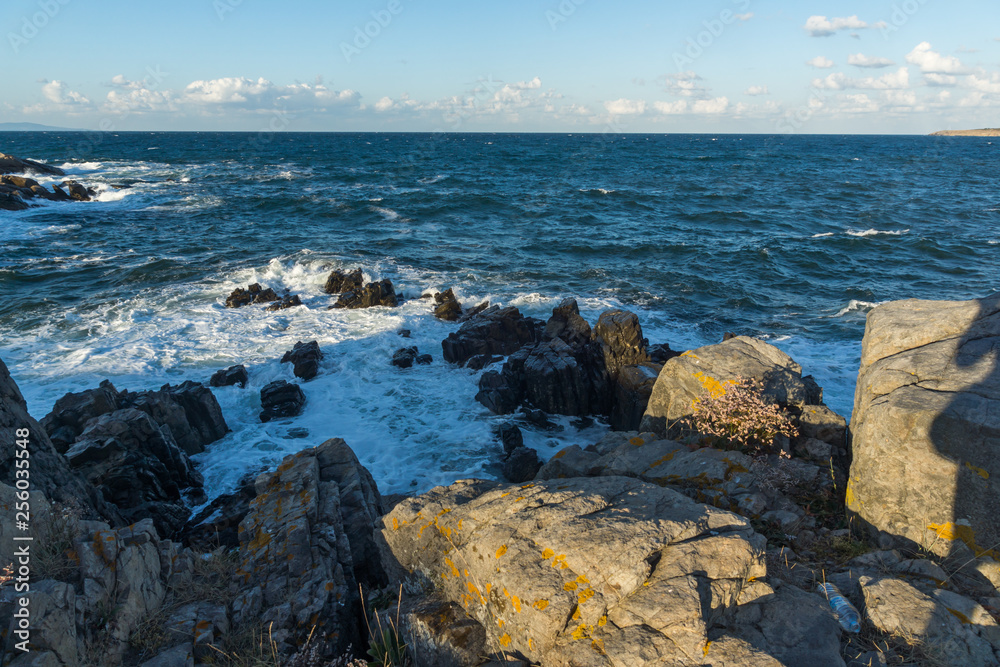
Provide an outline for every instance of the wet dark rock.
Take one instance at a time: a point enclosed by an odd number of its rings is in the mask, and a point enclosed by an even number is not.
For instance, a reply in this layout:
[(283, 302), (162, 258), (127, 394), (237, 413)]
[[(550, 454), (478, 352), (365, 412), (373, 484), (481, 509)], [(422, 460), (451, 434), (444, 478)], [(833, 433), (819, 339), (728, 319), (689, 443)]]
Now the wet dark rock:
[(512, 423), (508, 422), (498, 426), (496, 430), (496, 434), (503, 446), (506, 455), (510, 455), (514, 450), (524, 446), (523, 439), (523, 435), (520, 428)]
[(553, 310), (553, 314), (546, 324), (543, 336), (547, 340), (560, 339), (571, 346), (578, 347), (584, 345), (590, 341), (592, 336), (592, 331), (588, 322), (580, 316), (578, 305), (575, 299), (568, 298), (563, 301)]
[(465, 311), (459, 321), (463, 322), (475, 317), (490, 307), (490, 301), (484, 301), (473, 308)]
[(610, 425), (613, 430), (624, 431), (637, 431), (641, 421), (662, 365), (650, 362), (646, 362), (641, 364), (625, 366), (620, 369), (615, 387), (615, 391), (612, 411), (610, 417)]
[(126, 521), (134, 522), (151, 517), (161, 535), (171, 535), (182, 527), (188, 514), (181, 492), (201, 488), (204, 480), (174, 439), (169, 427), (159, 425), (147, 414), (131, 407), (103, 415), (90, 422), (80, 437), (66, 453), (66, 458), (74, 469), (78, 470), (101, 492), (105, 499), (118, 507)]
[(417, 364), (422, 365), (428, 365), (432, 363), (433, 359), (432, 355), (428, 354), (419, 354), (415, 360)]
[(289, 383), (283, 380), (277, 380), (264, 387), (261, 391), (261, 397), (262, 411), (260, 415), (261, 422), (268, 422), (274, 419), (293, 417), (299, 415), (306, 401), (305, 396), (298, 384)]
[(249, 510), (250, 502), (257, 496), (254, 483), (259, 471), (246, 475), (238, 482), (236, 492), (219, 496), (200, 512), (188, 521), (182, 532), (185, 545), (201, 552), (210, 552), (221, 547), (228, 549), (239, 547), (239, 525)]
[(66, 181), (61, 184), (67, 188), (69, 196), (72, 200), (79, 201), (90, 201), (96, 193), (93, 189), (89, 189), (75, 181)]
[(723, 336), (723, 342), (733, 339), (738, 337), (739, 336), (735, 333), (731, 332), (726, 332)]
[(294, 345), (292, 350), (287, 351), (281, 359), (281, 363), (292, 363), (294, 376), (307, 380), (314, 378), (319, 372), (319, 363), (324, 357), (317, 340), (306, 343), (299, 341)]
[(58, 452), (64, 453), (83, 431), (90, 420), (123, 407), (119, 393), (110, 381), (104, 380), (98, 388), (67, 394), (57, 400), (51, 412), (40, 420), (40, 424), (48, 434)]
[(462, 315), (462, 308), (461, 304), (457, 299), (452, 288), (450, 288), (444, 292), (434, 294), (434, 301), (437, 304), (434, 309), (434, 315), (439, 319), (447, 321), (457, 321)]
[(15, 211), (20, 211), (28, 209), (30, 207), (22, 198), (10, 191), (0, 188), (0, 210)]
[(392, 283), (388, 278), (379, 282), (369, 283), (363, 287), (343, 292), (332, 307), (337, 308), (358, 309), (379, 306), (396, 307), (399, 302)]
[(70, 201), (71, 199), (68, 193), (59, 186), (57, 185), (52, 185), (52, 192), (54, 201)]
[(524, 345), (540, 341), (543, 327), (543, 323), (535, 318), (525, 317), (514, 307), (491, 306), (475, 317), (465, 322), (458, 331), (450, 334), (442, 343), (444, 359), (450, 363), (460, 364), (477, 355), (511, 355)]
[(258, 283), (254, 283), (246, 289), (238, 288), (232, 292), (230, 296), (226, 299), (226, 307), (237, 308), (253, 304), (277, 301), (279, 297), (272, 288), (264, 288)]
[(602, 313), (593, 331), (593, 339), (600, 344), (606, 370), (613, 380), (622, 366), (640, 364), (650, 360), (646, 350), (648, 342), (643, 338), (638, 316), (628, 311), (614, 310)]
[(548, 342), (538, 344), (530, 348), (523, 364), (520, 383), (525, 398), (536, 407), (550, 413), (579, 416), (590, 414), (593, 410), (592, 398), (594, 393), (585, 360), (577, 360), (574, 349), (561, 339), (557, 338)]
[(536, 409), (524, 408), (521, 413), (524, 420), (545, 430), (558, 432), (564, 430), (563, 427), (553, 422), (545, 411)]
[(289, 295), (287, 294), (282, 296), (279, 300), (272, 303), (265, 309), (268, 311), (277, 311), (299, 306), (303, 305), (298, 295)]
[(244, 365), (240, 364), (216, 372), (212, 376), (209, 383), (211, 387), (221, 387), (237, 385), (241, 388), (245, 386), (249, 379), (249, 375)]
[(165, 385), (158, 391), (122, 392), (119, 397), (122, 407), (134, 407), (150, 415), (157, 424), (167, 426), (179, 446), (189, 455), (203, 452), (206, 446), (224, 437), (229, 430), (217, 400), (211, 390), (200, 383), (187, 381), (177, 386)]
[(407, 347), (397, 350), (394, 354), (391, 361), (392, 365), (401, 368), (408, 368), (412, 367), (418, 355), (418, 347)]
[(402, 329), (397, 332), (397, 334), (401, 337), (406, 338), (410, 338), (411, 336), (411, 330), (407, 329)]
[(477, 355), (467, 360), (463, 365), (466, 368), (477, 371), (487, 367), (493, 364), (499, 363), (505, 360), (503, 356), (488, 354)]
[(670, 359), (681, 355), (682, 353), (671, 349), (668, 344), (657, 344), (648, 346), (647, 350), (650, 361), (661, 365), (665, 363)]
[(331, 294), (338, 294), (359, 289), (363, 287), (364, 280), (361, 268), (358, 268), (348, 272), (337, 270), (332, 271), (327, 280), (324, 287), (324, 292)]
[(21, 189), (30, 189), (34, 187), (38, 187), (40, 184), (33, 179), (19, 176), (7, 175), (0, 175), (0, 185), (12, 186)]
[(533, 479), (543, 465), (535, 449), (527, 447), (520, 447), (512, 451), (502, 465), (502, 471), (505, 478), (512, 483), (523, 483)]
[(0, 174), (35, 173), (59, 176), (65, 175), (64, 171), (58, 168), (31, 160), (17, 158), (6, 154), (0, 153)]

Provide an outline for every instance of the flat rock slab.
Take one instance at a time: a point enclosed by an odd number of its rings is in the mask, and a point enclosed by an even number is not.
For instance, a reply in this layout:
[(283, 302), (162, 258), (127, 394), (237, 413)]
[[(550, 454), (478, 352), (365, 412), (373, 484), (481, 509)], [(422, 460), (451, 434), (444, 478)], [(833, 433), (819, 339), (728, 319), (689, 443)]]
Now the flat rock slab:
[(543, 481), (518, 486), (471, 480), (433, 489), (420, 497), (405, 499), (383, 518), (385, 543), (401, 566), (426, 577), (446, 600), (456, 603), (484, 626), (491, 645), (548, 665), (606, 665), (687, 664), (704, 653), (709, 625), (735, 603), (746, 581), (765, 574), (763, 538), (753, 532), (745, 518), (695, 502), (680, 493), (629, 477), (593, 478)]

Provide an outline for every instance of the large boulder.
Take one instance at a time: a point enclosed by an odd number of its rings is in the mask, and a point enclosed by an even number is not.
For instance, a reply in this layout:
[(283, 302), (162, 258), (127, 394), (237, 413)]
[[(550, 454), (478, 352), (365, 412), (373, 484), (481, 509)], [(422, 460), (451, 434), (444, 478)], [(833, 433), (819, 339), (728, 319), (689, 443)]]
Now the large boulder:
[(458, 604), (484, 627), (490, 645), (545, 665), (642, 665), (689, 664), (694, 655), (699, 659), (709, 650), (708, 630), (738, 604), (749, 581), (765, 574), (763, 541), (741, 516), (696, 503), (669, 489), (621, 476), (589, 479), (572, 479), (515, 486), (479, 481), (462, 481), (404, 501), (383, 518), (386, 546), (402, 567), (423, 576), (446, 601)]
[(333, 270), (328, 277), (324, 287), (324, 292), (331, 294), (338, 294), (362, 288), (364, 283), (362, 271), (359, 267), (349, 272), (345, 272), (340, 270)]
[(67, 461), (55, 448), (44, 428), (28, 414), (25, 400), (3, 361), (0, 359), (0, 482), (12, 486), (16, 483), (18, 466), (14, 462), (24, 456), (17, 452), (26, 449), (30, 458), (31, 484), (33, 489), (43, 492), (50, 501), (78, 508), (84, 518), (105, 520), (116, 525), (122, 523), (122, 518), (116, 507), (105, 501), (101, 493), (80, 474), (72, 469)]
[(31, 207), (27, 203), (17, 194), (13, 190), (0, 187), (0, 210), (13, 211), (22, 211)]
[(247, 289), (239, 288), (235, 289), (227, 298), (225, 303), (226, 307), (237, 308), (249, 305), (279, 301), (279, 297), (273, 288), (264, 288), (258, 283), (250, 284)]
[(455, 295), (453, 288), (450, 288), (442, 293), (435, 293), (433, 298), (435, 302), (434, 315), (439, 319), (447, 321), (456, 321), (460, 319), (463, 311), (462, 306)]
[(298, 342), (282, 356), (281, 363), (293, 363), (293, 375), (307, 381), (315, 377), (319, 370), (319, 363), (324, 357), (316, 340), (306, 343)]
[(0, 153), (0, 174), (39, 173), (39, 174), (60, 176), (66, 173), (59, 168), (28, 159), (22, 159), (6, 154)]
[(611, 428), (620, 431), (631, 431), (639, 429), (662, 365), (647, 361), (639, 364), (622, 366), (618, 368), (613, 387), (612, 405), (610, 419)]
[(212, 375), (209, 383), (211, 387), (221, 387), (237, 385), (244, 388), (249, 379), (249, 375), (245, 366), (241, 364), (217, 371)]
[(802, 378), (801, 367), (786, 354), (775, 347), (757, 339), (738, 335), (719, 344), (705, 346), (671, 359), (664, 364), (654, 386), (639, 429), (665, 434), (670, 424), (693, 413), (693, 401), (707, 392), (717, 390), (725, 383), (740, 377), (762, 381), (764, 398), (783, 407), (791, 406), (800, 407), (821, 402), (816, 383)]
[(277, 380), (265, 386), (260, 393), (262, 409), (260, 416), (261, 422), (267, 422), (276, 419), (296, 416), (300, 414), (306, 401), (306, 397), (298, 384), (290, 383), (283, 380)]
[(65, 452), (83, 431), (90, 420), (123, 407), (120, 394), (109, 380), (104, 380), (99, 387), (80, 392), (68, 393), (56, 401), (52, 411), (40, 420), (53, 443), (60, 452)]
[(853, 455), (847, 497), (848, 508), (885, 544), (922, 547), (939, 554), (990, 554), (1000, 560), (995, 548), (1000, 542), (1000, 431), (1000, 376), (995, 352), (1000, 346), (1000, 298), (953, 302), (907, 300), (885, 304), (868, 313), (851, 427)]
[(442, 343), (444, 359), (451, 363), (461, 364), (478, 355), (511, 355), (526, 344), (540, 342), (544, 323), (534, 318), (524, 317), (516, 307), (491, 306), (465, 322), (458, 331), (450, 334)]
[(344, 653), (349, 645), (361, 645), (358, 583), (373, 587), (384, 585), (386, 578), (380, 567), (375, 539), (375, 522), (382, 512), (381, 500), (372, 477), (342, 440), (332, 439), (313, 449), (308, 449), (286, 459), (276, 472), (261, 475), (255, 483), (257, 494), (240, 526), (240, 562), (234, 576), (240, 595), (242, 614), (253, 613), (251, 620), (262, 619), (280, 654), (288, 655), (311, 634), (317, 642), (327, 642), (332, 656)]

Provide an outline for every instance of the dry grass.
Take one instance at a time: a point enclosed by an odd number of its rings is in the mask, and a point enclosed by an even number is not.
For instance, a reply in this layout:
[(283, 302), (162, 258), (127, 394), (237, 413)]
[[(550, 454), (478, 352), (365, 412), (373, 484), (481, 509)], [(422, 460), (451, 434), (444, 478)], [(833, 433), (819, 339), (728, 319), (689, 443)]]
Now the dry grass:
[(37, 581), (48, 579), (70, 582), (75, 581), (79, 575), (80, 560), (75, 550), (74, 537), (77, 532), (77, 516), (73, 511), (65, 507), (53, 506), (51, 511), (40, 524), (40, 534), (32, 550), (32, 579)]

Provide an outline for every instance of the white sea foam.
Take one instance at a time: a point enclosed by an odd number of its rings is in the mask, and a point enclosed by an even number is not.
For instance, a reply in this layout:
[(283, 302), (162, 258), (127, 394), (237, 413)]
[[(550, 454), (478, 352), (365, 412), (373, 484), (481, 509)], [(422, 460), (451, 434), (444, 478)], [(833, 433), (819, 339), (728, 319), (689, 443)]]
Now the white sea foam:
[(392, 209), (374, 206), (370, 208), (375, 212), (380, 213), (387, 221), (392, 221), (396, 220), (400, 218), (400, 214)]
[(909, 232), (909, 229), (901, 230), (878, 230), (871, 228), (873, 229), (862, 230), (862, 231), (851, 229), (847, 230), (846, 233), (851, 236), (858, 237), (866, 237), (882, 235), (889, 236), (900, 236)]
[(828, 233), (818, 233), (811, 236), (811, 238), (818, 238), (829, 237), (834, 235), (834, 233), (830, 232), (826, 232)]
[(869, 302), (851, 299), (849, 304), (836, 313), (833, 317), (841, 317), (853, 312), (862, 312), (866, 313), (879, 305), (879, 302)]

